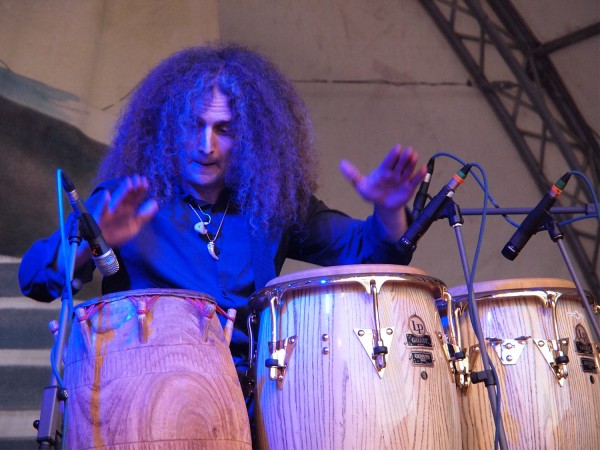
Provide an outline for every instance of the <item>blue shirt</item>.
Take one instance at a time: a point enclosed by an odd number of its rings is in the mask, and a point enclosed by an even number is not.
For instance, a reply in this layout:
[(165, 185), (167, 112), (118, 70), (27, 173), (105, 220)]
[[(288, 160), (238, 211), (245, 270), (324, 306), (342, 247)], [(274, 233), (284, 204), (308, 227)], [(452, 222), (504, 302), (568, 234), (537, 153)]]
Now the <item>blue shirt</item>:
[[(231, 349), (234, 355), (247, 347), (246, 322), (249, 312), (248, 301), (252, 294), (278, 275), (286, 257), (324, 266), (352, 264), (409, 264), (412, 255), (400, 252), (396, 242), (387, 241), (382, 226), (373, 215), (364, 221), (355, 219), (330, 208), (313, 196), (310, 201), (308, 216), (302, 230), (288, 230), (258, 237), (251, 233), (249, 219), (232, 202), (223, 218), (229, 200), (225, 192), (213, 206), (182, 195), (161, 208), (154, 218), (129, 242), (115, 250), (120, 262), (120, 270), (114, 275), (103, 279), (103, 294), (136, 289), (161, 288), (186, 289), (209, 294), (223, 310), (235, 307), (237, 315)], [(23, 294), (41, 301), (50, 301), (61, 296), (65, 277), (55, 269), (55, 261), (61, 244), (58, 232), (48, 238), (35, 242), (24, 256), (19, 271), (19, 281)], [(193, 227), (199, 220), (189, 204), (193, 204), (198, 212), (200, 207), (211, 216), (211, 223), (207, 227), (212, 239), (222, 221), (220, 233), (215, 241), (219, 259), (213, 259), (207, 249), (207, 238), (200, 235)], [(91, 261), (76, 271), (75, 276), (84, 282), (91, 281), (94, 265)], [(119, 184), (115, 181), (100, 186), (88, 200), (89, 207), (100, 200), (103, 189), (113, 190)]]

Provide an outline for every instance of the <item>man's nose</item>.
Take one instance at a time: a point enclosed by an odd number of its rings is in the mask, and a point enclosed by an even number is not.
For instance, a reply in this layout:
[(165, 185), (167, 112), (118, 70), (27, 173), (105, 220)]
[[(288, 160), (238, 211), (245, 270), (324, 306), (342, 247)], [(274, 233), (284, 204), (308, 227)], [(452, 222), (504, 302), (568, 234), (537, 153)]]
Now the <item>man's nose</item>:
[(207, 126), (203, 128), (199, 141), (200, 151), (206, 154), (211, 154), (214, 150), (214, 139), (215, 137), (212, 128)]

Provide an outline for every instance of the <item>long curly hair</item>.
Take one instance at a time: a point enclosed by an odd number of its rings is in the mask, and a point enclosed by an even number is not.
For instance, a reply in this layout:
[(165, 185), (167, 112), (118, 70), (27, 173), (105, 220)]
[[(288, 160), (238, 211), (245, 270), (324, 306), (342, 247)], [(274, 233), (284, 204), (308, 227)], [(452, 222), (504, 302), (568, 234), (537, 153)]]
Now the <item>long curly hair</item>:
[(305, 105), (287, 78), (264, 56), (238, 45), (211, 44), (182, 50), (164, 60), (148, 74), (136, 89), (117, 122), (114, 140), (100, 167), (98, 181), (137, 174), (147, 176), (150, 186), (150, 194), (162, 205), (183, 192), (179, 153), (183, 148), (183, 138), (196, 121), (203, 104), (209, 101), (214, 89), (220, 90), (229, 100), (234, 138), (225, 176), (225, 186), (233, 195), (232, 201), (249, 217), (254, 232), (266, 232), (300, 225), (305, 218), (310, 196), (317, 187), (317, 163), (313, 148), (311, 125)]

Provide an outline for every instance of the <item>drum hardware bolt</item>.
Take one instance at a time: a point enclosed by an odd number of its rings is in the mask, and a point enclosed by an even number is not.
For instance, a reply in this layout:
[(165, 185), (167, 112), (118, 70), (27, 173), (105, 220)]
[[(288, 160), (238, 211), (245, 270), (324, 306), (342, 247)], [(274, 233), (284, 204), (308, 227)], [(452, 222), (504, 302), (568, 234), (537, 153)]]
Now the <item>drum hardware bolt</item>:
[(323, 334), (322, 336), (322, 340), (324, 341), (328, 341), (329, 339), (329, 335), (327, 334)]
[(545, 345), (544, 341), (540, 340), (539, 342), (538, 340), (538, 345), (539, 347), (543, 347)]
[[(511, 349), (515, 346), (512, 345), (514, 344), (509, 343), (505, 344), (505, 348), (510, 350)], [(509, 359), (510, 360), (513, 358)]]
[(393, 334), (393, 330), (391, 328), (387, 328), (386, 332), (388, 335), (392, 335)]
[(561, 352), (560, 352), (561, 353), (560, 355), (556, 357), (555, 362), (558, 365), (564, 365), (569, 363), (569, 359), (568, 356), (567, 356)]
[(284, 380), (284, 376), (280, 374), (277, 377), (277, 381), (282, 382)]
[(506, 360), (510, 362), (511, 361), (513, 360), (513, 357), (510, 355), (509, 354), (506, 358)]
[(59, 389), (57, 396), (59, 400), (64, 401), (68, 399), (69, 395), (67, 390), (65, 389)]
[(330, 353), (330, 349), (328, 347), (324, 347), (322, 350), (322, 352), (324, 355), (328, 355)]
[(421, 377), (423, 380), (427, 380), (428, 379), (428, 375), (426, 371), (421, 371)]
[(34, 420), (33, 425), (33, 426), (35, 429), (39, 429), (40, 420)]
[(288, 341), (290, 344), (294, 344), (295, 342), (295, 337), (290, 337), (288, 340)]
[(277, 359), (273, 358), (269, 358), (265, 360), (265, 367), (270, 368), (275, 368), (278, 366), (278, 362)]
[(361, 337), (365, 335), (365, 331), (363, 330), (359, 330), (358, 333), (359, 336)]

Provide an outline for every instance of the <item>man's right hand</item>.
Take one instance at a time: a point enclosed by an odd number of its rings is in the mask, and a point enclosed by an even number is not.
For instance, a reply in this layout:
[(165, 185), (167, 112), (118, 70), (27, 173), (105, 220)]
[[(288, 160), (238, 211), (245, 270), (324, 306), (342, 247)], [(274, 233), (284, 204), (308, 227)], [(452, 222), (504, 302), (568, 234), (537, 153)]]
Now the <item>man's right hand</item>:
[(104, 191), (105, 198), (92, 213), (100, 227), (107, 244), (114, 248), (124, 244), (136, 236), (143, 226), (152, 219), (158, 211), (158, 204), (155, 199), (144, 200), (148, 191), (148, 182), (146, 178), (135, 175), (130, 178), (125, 178), (115, 192), (111, 195), (108, 191)]

